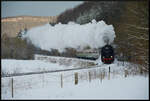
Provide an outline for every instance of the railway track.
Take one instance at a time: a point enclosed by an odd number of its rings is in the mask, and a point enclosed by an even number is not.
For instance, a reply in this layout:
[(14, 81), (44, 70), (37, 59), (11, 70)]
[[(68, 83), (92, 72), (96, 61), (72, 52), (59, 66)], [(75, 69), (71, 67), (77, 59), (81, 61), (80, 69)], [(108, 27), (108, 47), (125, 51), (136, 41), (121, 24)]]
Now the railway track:
[(2, 78), (7, 77), (11, 77), (20, 76), (29, 75), (38, 74), (51, 73), (58, 72), (71, 71), (77, 70), (90, 69), (101, 67), (105, 64), (101, 64), (101, 65), (92, 66), (79, 68), (66, 69), (58, 70), (42, 71), (40, 72), (33, 72), (23, 73), (9, 74), (4, 74), (2, 75), (1, 73), (1, 77), (4, 77)]

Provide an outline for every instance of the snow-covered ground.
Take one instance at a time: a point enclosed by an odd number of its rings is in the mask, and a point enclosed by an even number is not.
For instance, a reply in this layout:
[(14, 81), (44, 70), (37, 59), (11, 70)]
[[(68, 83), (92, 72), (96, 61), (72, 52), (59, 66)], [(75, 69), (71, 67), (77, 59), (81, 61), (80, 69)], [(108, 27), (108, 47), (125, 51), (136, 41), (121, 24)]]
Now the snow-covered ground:
[[(60, 76), (58, 79), (56, 75), (57, 74), (53, 74), (46, 77), (46, 75), (30, 76), (31, 77), (26, 76), (20, 77), (15, 77), (14, 80), (13, 94), (13, 98), (12, 97), (11, 82), (11, 78), (6, 78), (9, 79), (7, 82), (9, 82), (8, 84), (5, 82), (5, 86), (6, 85), (11, 85), (8, 87), (2, 87), (2, 95), (2, 99), (145, 99), (149, 99), (149, 79), (148, 77), (138, 76), (130, 77), (125, 78), (121, 76), (115, 77), (110, 79), (106, 78), (102, 80), (99, 78), (95, 79), (90, 82), (87, 80), (82, 80), (84, 81), (79, 80), (79, 83), (75, 86), (74, 81), (71, 77), (73, 78), (74, 77), (70, 75), (70, 79), (66, 80), (63, 80), (63, 87), (61, 88)], [(4, 85), (3, 81), (7, 81), (2, 79), (2, 86)]]
[[(21, 76), (11, 77), (7, 77), (1, 78), (2, 83), (1, 88), (2, 88), (2, 92), (1, 94), (3, 99), (148, 99), (149, 97), (149, 82), (148, 84), (149, 79), (148, 76), (132, 75), (127, 75), (127, 77), (125, 77), (125, 73), (124, 71), (128, 65), (126, 62), (124, 66), (123, 67), (122, 62), (116, 61), (112, 64), (108, 65), (104, 64), (100, 67), (82, 70), (67, 71), (61, 72), (52, 73), (38, 74)], [(57, 63), (52, 63), (41, 60), (9, 60), (5, 59), (4, 61), (2, 58), (2, 72), (12, 73), (16, 71), (15, 73), (20, 72), (39, 71), (46, 70), (63, 69), (67, 69), (71, 66), (67, 66), (61, 65)], [(79, 75), (78, 76), (78, 82), (75, 86), (75, 74)], [(13, 98), (12, 97), (12, 77), (13, 79)], [(108, 71), (110, 66), (110, 74)]]
[(57, 57), (51, 56), (35, 55), (35, 60), (23, 60), (7, 59), (3, 59), (1, 60), (2, 64), (2, 74), (13, 74), (22, 73), (37, 72), (46, 71), (61, 70), (77, 68), (85, 67), (90, 66), (95, 64), (95, 61), (90, 60), (86, 60), (74, 58)]
[(59, 70), (71, 69), (78, 68), (83, 68), (90, 67), (99, 66), (98, 68), (108, 69), (109, 65), (111, 67), (112, 71), (115, 71), (120, 72), (121, 75), (127, 67), (128, 67), (129, 63), (125, 63), (125, 66), (120, 65), (122, 64), (122, 63), (116, 60), (115, 60), (113, 64), (107, 65), (102, 63), (100, 58), (95, 61), (91, 60), (86, 60), (82, 59), (72, 58), (58, 57), (50, 56), (36, 55), (35, 60), (24, 60), (6, 59), (1, 59), (2, 65), (2, 74), (6, 75), (9, 74), (25, 73), (34, 72), (50, 71)]
[(21, 92), (23, 93), (18, 93), (15, 98), (22, 98), (26, 99), (31, 98), (35, 99), (39, 98), (50, 99), (148, 99), (149, 97), (149, 91), (148, 78), (136, 76), (137, 77), (122, 78), (107, 80), (108, 79), (104, 80), (101, 84), (100, 80), (95, 80), (90, 83), (84, 82), (76, 86), (70, 85), (66, 86), (63, 88), (52, 86), (54, 87), (48, 86), (46, 86), (42, 88), (36, 89), (38, 88), (34, 89)]

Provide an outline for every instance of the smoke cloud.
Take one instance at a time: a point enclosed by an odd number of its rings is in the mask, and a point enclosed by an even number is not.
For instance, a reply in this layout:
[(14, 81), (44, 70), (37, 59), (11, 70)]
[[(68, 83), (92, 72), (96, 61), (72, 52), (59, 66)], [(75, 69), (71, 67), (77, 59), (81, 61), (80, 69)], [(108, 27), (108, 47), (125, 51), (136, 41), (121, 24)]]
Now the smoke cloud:
[(107, 40), (109, 44), (113, 42), (115, 37), (116, 37), (115, 34), (114, 29), (112, 25), (107, 25), (104, 21), (100, 21), (96, 22), (96, 20), (93, 20), (89, 23), (81, 25), (73, 22), (69, 22), (68, 24), (61, 24), (61, 23), (54, 25), (56, 26), (50, 26), (52, 25), (48, 24), (41, 26), (33, 28), (27, 31), (25, 35), (24, 33), (22, 37), (24, 39), (26, 39), (31, 42), (31, 43), (37, 47), (43, 49), (41, 50), (46, 50), (51, 51), (51, 49), (58, 49), (59, 52), (61, 52), (65, 51), (65, 48), (73, 48), (78, 50), (82, 50), (83, 48), (88, 46), (92, 48), (99, 48), (104, 46), (107, 42)]

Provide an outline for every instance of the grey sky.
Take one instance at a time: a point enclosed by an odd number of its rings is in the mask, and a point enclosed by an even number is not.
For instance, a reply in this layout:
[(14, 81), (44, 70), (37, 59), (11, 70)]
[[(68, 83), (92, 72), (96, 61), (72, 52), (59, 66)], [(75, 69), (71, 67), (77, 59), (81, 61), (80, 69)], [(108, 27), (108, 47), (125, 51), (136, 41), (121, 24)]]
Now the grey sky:
[(58, 15), (62, 12), (66, 10), (66, 9), (73, 8), (78, 5), (84, 2), (82, 1), (2, 1), (1, 4), (2, 9), (1, 16), (2, 17), (19, 16), (23, 15), (36, 16), (54, 16)]

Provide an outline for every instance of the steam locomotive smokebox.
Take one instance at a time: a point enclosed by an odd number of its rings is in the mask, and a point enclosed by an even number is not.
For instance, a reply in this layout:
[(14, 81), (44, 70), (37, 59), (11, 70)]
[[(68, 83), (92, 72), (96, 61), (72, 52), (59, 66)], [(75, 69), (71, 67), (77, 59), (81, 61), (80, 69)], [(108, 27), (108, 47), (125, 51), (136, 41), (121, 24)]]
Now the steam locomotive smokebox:
[(101, 58), (102, 62), (106, 64), (110, 64), (114, 62), (114, 48), (110, 45), (104, 45), (106, 46), (102, 47), (101, 52)]

